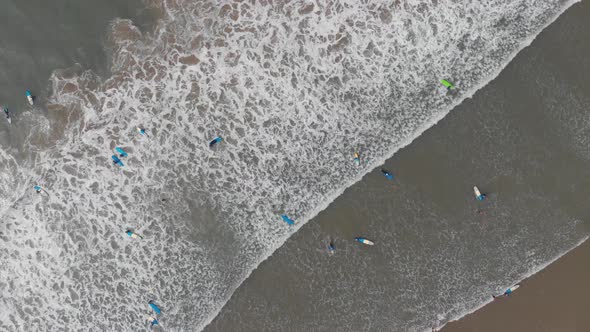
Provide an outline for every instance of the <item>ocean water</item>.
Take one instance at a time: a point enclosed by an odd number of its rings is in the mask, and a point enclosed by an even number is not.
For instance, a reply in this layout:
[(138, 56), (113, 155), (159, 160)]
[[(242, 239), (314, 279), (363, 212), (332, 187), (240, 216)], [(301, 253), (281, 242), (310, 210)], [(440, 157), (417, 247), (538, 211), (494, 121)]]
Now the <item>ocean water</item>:
[[(25, 58), (45, 50), (36, 51), (33, 37), (51, 23), (35, 24), (37, 16), (30, 13), (28, 30), (12, 47), (18, 55), (11, 64), (29, 68), (19, 82), (39, 91), (36, 106), (30, 109), (12, 81), (20, 74), (14, 69), (1, 82), (11, 88), (0, 95), (18, 110), (13, 125), (2, 126), (3, 143), (0, 155), (2, 165), (0, 275), (0, 329), (21, 331), (62, 329), (130, 331), (146, 326), (147, 300), (155, 300), (163, 309), (161, 329), (173, 331), (199, 330), (209, 323), (248, 274), (302, 225), (355, 182), (448, 113), (450, 109), (496, 75), (524, 45), (573, 2), (569, 1), (402, 2), (378, 1), (155, 1), (105, 3), (105, 12), (97, 13), (94, 8), (76, 7), (62, 17), (87, 17), (61, 23), (79, 40), (100, 36), (101, 41), (76, 48), (69, 38), (48, 42), (45, 49), (58, 53), (54, 62), (37, 66), (51, 72), (47, 85), (29, 78), (37, 76), (31, 63), (40, 63), (51, 57)], [(550, 253), (569, 248), (581, 239), (572, 237), (574, 222), (552, 230), (561, 243)], [(117, 146), (129, 152), (123, 168), (113, 167), (110, 157)], [(433, 308), (406, 294), (399, 303), (416, 310)], [(389, 327), (418, 326), (423, 322), (402, 314)], [(427, 262), (437, 247), (430, 247), (411, 262)], [(46, 4), (46, 11), (71, 8), (72, 2)], [(144, 236), (144, 240), (131, 240), (123, 232), (130, 227)], [(437, 81), (445, 77), (460, 88), (449, 92)], [(363, 162), (360, 168), (350, 162), (354, 151), (361, 151)], [(289, 228), (279, 217), (286, 213), (299, 224)], [(218, 134), (225, 140), (212, 150), (207, 143)], [(44, 186), (47, 192), (38, 195), (31, 189), (36, 182)], [(137, 126), (146, 127), (149, 137), (138, 136)], [(29, 13), (14, 1), (15, 13)], [(454, 301), (447, 303), (449, 313), (456, 309)], [(535, 253), (522, 253), (513, 259), (531, 256)], [(85, 23), (96, 17), (95, 25)]]

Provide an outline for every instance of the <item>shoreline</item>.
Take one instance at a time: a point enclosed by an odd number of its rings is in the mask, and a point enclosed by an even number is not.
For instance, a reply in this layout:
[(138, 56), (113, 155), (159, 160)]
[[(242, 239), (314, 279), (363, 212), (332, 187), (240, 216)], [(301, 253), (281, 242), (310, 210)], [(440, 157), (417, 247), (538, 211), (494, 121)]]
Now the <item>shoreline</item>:
[[(584, 86), (584, 77), (573, 69), (584, 65), (584, 59), (573, 58), (582, 65), (572, 66), (572, 55), (582, 54), (587, 45), (571, 30), (583, 31), (583, 14), (588, 11), (588, 5), (577, 3), (532, 39), (503, 70), (501, 74), (409, 144), (383, 163), (382, 167), (394, 171), (396, 189), (384, 182), (378, 168), (365, 175), (316, 216), (315, 221), (304, 225), (277, 250), (260, 264), (236, 290), (215, 319), (205, 327), (205, 331), (221, 331), (239, 328), (250, 330), (284, 330), (288, 325), (313, 330), (328, 326), (337, 329), (409, 330), (416, 331), (458, 320), (489, 304), (491, 295), (515, 280), (528, 280), (510, 299), (518, 295), (533, 278), (575, 251), (587, 236), (587, 220), (589, 216), (582, 199), (587, 195), (588, 158), (577, 146), (577, 136), (569, 136), (571, 121), (578, 121), (579, 109), (571, 107), (571, 120), (556, 116), (550, 101), (556, 99), (563, 103), (586, 94), (566, 95), (559, 89), (552, 89), (555, 80), (566, 89)], [(475, 183), (491, 197), (483, 203), (474, 203), (470, 189)], [(348, 241), (359, 234), (376, 241), (372, 248), (359, 247)], [(330, 258), (323, 254), (327, 239), (334, 240), (338, 251)], [(420, 310), (404, 307), (406, 300), (421, 300)], [(542, 233), (552, 233), (561, 230), (560, 237), (543, 238)], [(394, 325), (400, 315), (412, 325)], [(409, 295), (403, 289), (416, 289), (415, 294)], [(560, 244), (554, 246), (546, 240), (552, 238)], [(484, 216), (478, 214), (479, 208), (486, 211)], [(361, 268), (365, 273), (354, 273)]]
[(303, 227), (308, 223), (318, 217), (322, 212), (326, 210), (351, 187), (365, 180), (368, 176), (387, 164), (389, 160), (393, 159), (397, 153), (411, 145), (417, 140), (426, 132), (430, 130), (468, 99), (472, 99), (478, 92), (483, 89), (497, 78), (514, 60), (522, 51), (529, 47), (538, 37), (542, 33), (565, 13), (569, 9), (582, 0), (568, 0), (563, 6), (560, 11), (544, 24), (541, 27), (535, 34), (528, 38), (523, 40), (515, 51), (508, 56), (506, 62), (492, 73), (486, 77), (482, 78), (481, 82), (467, 90), (461, 96), (442, 111), (436, 114), (434, 118), (426, 122), (416, 130), (417, 134), (408, 138), (386, 153), (383, 156), (372, 161), (371, 166), (367, 168), (366, 172), (361, 173), (351, 181), (339, 189), (328, 196), (329, 198), (319, 204), (315, 209), (304, 214), (301, 219), (304, 221), (295, 223), (293, 233), (282, 242), (272, 246), (270, 251), (265, 255), (261, 257), (253, 268), (245, 272), (239, 284), (235, 285), (229, 295), (221, 304), (201, 325), (199, 330), (206, 330), (211, 325), (224, 309), (239, 288), (255, 273), (258, 268), (272, 257), (274, 253), (282, 247)]
[(526, 329), (537, 331), (585, 331), (590, 324), (590, 316), (584, 314), (590, 303), (590, 288), (586, 284), (590, 277), (590, 265), (584, 264), (590, 257), (590, 242), (587, 238), (582, 243), (550, 263), (544, 268), (519, 282), (521, 287), (509, 297), (504, 297), (488, 302), (482, 307), (458, 319), (447, 323), (436, 331), (445, 332), (479, 331), (483, 332), (503, 330), (504, 331), (526, 331)]

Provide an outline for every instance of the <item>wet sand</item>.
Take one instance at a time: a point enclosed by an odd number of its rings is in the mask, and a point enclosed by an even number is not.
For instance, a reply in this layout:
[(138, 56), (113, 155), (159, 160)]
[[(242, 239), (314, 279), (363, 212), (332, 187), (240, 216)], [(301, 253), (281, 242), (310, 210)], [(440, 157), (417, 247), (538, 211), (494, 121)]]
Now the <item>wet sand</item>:
[(586, 242), (540, 272), (532, 277), (521, 282), (521, 287), (511, 296), (497, 299), (482, 309), (444, 327), (441, 332), (492, 332), (499, 331), (574, 332), (590, 331), (590, 316), (587, 311), (590, 306), (590, 288), (588, 284), (590, 276), (590, 240)]

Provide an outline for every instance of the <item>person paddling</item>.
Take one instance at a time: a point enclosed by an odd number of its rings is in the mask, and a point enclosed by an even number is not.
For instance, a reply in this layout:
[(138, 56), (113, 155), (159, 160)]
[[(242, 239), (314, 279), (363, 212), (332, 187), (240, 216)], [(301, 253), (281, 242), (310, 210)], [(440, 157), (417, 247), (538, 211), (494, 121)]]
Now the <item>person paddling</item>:
[(512, 293), (521, 286), (518, 284), (507, 289), (503, 294), (497, 295), (493, 295), (491, 296), (495, 299), (498, 298), (502, 296), (510, 296), (511, 292)]
[(209, 147), (211, 148), (222, 141), (223, 139), (223, 138), (219, 136), (215, 138), (211, 141), (210, 140)]
[(394, 176), (386, 170), (385, 169), (381, 169), (381, 171), (385, 177), (389, 180), (393, 180), (394, 178)]

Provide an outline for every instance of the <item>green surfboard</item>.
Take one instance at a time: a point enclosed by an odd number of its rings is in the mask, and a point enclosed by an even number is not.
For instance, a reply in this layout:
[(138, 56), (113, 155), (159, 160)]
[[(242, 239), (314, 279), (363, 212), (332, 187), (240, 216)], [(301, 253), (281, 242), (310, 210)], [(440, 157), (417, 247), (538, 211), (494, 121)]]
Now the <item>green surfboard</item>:
[(443, 85), (449, 89), (453, 89), (455, 88), (453, 84), (448, 81), (444, 79), (441, 79), (440, 81)]

